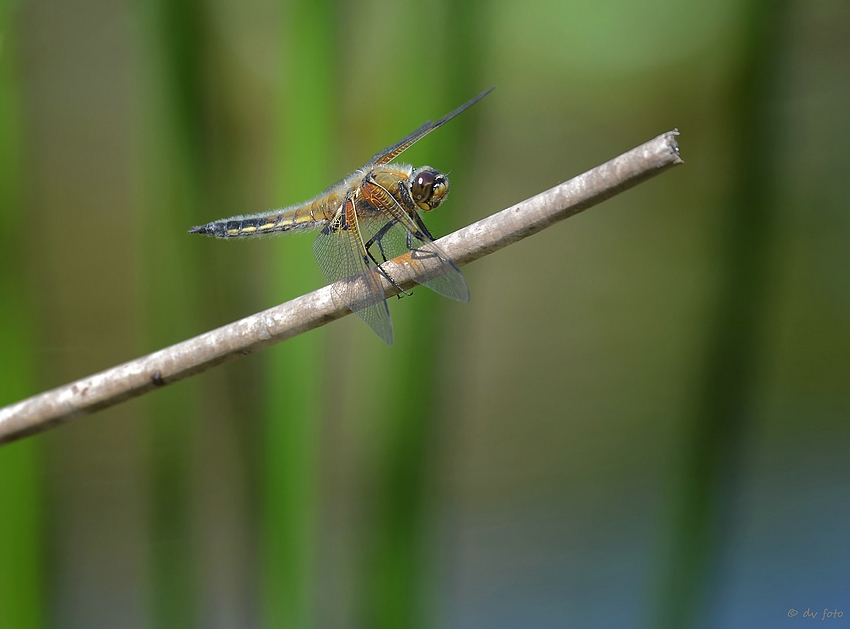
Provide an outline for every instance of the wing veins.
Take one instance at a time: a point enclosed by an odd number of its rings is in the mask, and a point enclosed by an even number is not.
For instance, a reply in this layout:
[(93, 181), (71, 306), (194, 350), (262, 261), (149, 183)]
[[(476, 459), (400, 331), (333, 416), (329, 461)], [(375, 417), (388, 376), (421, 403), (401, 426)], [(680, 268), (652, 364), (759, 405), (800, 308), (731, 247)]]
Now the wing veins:
[(404, 151), (431, 132), (449, 121), (477, 102), (492, 91), (495, 87), (491, 87), (446, 115), (435, 122), (428, 121), (398, 142), (384, 149), (371, 158), (366, 166), (386, 164), (394, 159)]

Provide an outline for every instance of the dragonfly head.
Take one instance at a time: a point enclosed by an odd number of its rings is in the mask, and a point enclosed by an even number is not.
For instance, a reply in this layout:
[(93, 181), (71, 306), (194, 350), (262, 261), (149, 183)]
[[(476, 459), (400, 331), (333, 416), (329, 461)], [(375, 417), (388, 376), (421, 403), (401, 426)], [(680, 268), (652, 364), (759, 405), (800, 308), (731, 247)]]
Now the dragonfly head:
[(407, 181), (411, 197), (418, 207), (425, 211), (433, 210), (442, 203), (449, 191), (450, 184), (446, 175), (428, 166), (424, 166), (415, 170)]

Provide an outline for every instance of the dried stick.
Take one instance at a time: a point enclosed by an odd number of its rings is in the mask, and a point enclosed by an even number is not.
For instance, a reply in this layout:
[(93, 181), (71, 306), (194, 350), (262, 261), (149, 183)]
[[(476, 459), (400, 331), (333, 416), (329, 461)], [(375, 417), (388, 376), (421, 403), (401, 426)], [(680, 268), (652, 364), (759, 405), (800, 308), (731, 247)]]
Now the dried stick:
[[(245, 355), (318, 327), (352, 313), (338, 294), (351, 289), (351, 281), (344, 280), (285, 303), (143, 357), (0, 409), (0, 444), (44, 431), (81, 415), (86, 415), (203, 371), (241, 355)], [(674, 129), (566, 182), (440, 239), (438, 244), (460, 267), (578, 213), (681, 162)], [(435, 267), (425, 258), (408, 253), (387, 263), (385, 268), (401, 287), (408, 288), (418, 279), (427, 279)], [(386, 296), (395, 295), (399, 290), (385, 281)]]

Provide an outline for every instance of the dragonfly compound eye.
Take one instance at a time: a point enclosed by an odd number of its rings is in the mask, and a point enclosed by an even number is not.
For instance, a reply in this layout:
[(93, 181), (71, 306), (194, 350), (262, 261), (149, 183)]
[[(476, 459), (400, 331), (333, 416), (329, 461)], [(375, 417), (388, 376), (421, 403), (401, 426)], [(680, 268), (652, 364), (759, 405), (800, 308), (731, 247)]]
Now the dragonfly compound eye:
[(413, 200), (420, 209), (427, 211), (434, 209), (442, 202), (448, 193), (449, 187), (448, 178), (443, 174), (429, 167), (424, 167), (413, 174), (410, 192)]
[(414, 200), (417, 204), (426, 203), (431, 197), (436, 176), (435, 172), (431, 170), (425, 170), (419, 172), (415, 177), (413, 185), (411, 190)]

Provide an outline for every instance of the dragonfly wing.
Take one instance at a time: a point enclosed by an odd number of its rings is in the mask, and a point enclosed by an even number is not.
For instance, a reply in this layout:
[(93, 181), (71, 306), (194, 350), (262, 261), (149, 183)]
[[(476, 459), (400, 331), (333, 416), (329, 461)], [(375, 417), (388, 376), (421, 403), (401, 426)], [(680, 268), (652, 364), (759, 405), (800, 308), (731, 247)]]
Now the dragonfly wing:
[(395, 144), (379, 152), (368, 162), (366, 166), (385, 164), (391, 161), (416, 142), (434, 130), (445, 124), (481, 99), (492, 91), (495, 87), (491, 87), (445, 116), (435, 122), (429, 121)]
[(415, 221), (382, 187), (367, 183), (361, 190), (368, 201), (371, 211), (359, 211), (360, 224), (366, 245), (373, 262), (378, 264), (411, 251), (411, 264), (426, 264), (434, 270), (429, 274), (433, 278), (419, 283), (442, 295), (458, 301), (465, 302), (469, 300), (469, 292), (465, 281), (459, 269), (449, 257), (433, 240), (418, 215)]
[[(437, 293), (448, 298), (465, 303), (469, 301), (470, 296), (468, 288), (464, 278), (462, 274), (455, 264), (455, 263), (447, 259), (446, 272), (431, 280), (424, 282), (422, 284)], [(451, 266), (451, 272), (447, 269)]]
[[(444, 296), (464, 303), (469, 301), (469, 291), (464, 278), (458, 267), (436, 243), (418, 213), (415, 216), (415, 222), (420, 231), (413, 235), (413, 241), (422, 243), (416, 246), (417, 252), (422, 252), (426, 255), (437, 256), (442, 261), (441, 268), (445, 271), (433, 279), (423, 283), (428, 288)], [(418, 237), (419, 234), (424, 235), (424, 239)]]
[(347, 306), (365, 322), (382, 339), (389, 345), (393, 344), (392, 324), (379, 273), (365, 253), (360, 227), (351, 201), (346, 199), (343, 209), (330, 223), (321, 230), (313, 246), (314, 254), (321, 269), (329, 282), (335, 283), (341, 280), (348, 280), (345, 286), (337, 292)]

